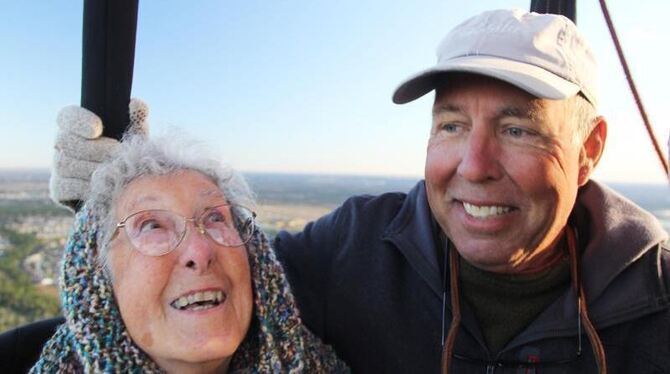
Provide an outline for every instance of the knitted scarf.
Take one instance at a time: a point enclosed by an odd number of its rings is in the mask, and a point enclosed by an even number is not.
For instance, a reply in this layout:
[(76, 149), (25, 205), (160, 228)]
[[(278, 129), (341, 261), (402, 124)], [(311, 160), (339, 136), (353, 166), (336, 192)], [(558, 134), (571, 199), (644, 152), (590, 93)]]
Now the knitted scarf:
[[(79, 373), (84, 372), (107, 373), (118, 372), (141, 373), (162, 373), (162, 369), (132, 341), (125, 327), (113, 294), (111, 283), (97, 262), (97, 244), (98, 220), (84, 208), (76, 215), (74, 227), (64, 251), (60, 281), (60, 293), (63, 312), (66, 320), (45, 345), (39, 359), (29, 373)], [(340, 373), (349, 371), (343, 362), (338, 359), (331, 348), (325, 345), (303, 325), (283, 270), (264, 234), (257, 229), (247, 247), (253, 285), (254, 313), (251, 326), (244, 340), (238, 348), (231, 361), (228, 372), (255, 373)]]

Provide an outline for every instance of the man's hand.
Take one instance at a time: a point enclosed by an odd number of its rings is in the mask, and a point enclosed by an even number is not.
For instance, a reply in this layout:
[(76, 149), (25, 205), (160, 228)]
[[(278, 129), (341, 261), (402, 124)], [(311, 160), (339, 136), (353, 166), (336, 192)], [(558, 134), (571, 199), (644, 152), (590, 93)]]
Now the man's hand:
[[(58, 129), (56, 139), (52, 173), (50, 179), (50, 196), (53, 201), (74, 210), (77, 202), (85, 200), (88, 193), (91, 175), (97, 167), (119, 144), (117, 140), (102, 136), (103, 124), (99, 117), (90, 111), (78, 106), (69, 106), (62, 109), (57, 117)], [(149, 110), (145, 103), (137, 99), (132, 99), (129, 104), (130, 132), (148, 134), (148, 125), (146, 121)]]

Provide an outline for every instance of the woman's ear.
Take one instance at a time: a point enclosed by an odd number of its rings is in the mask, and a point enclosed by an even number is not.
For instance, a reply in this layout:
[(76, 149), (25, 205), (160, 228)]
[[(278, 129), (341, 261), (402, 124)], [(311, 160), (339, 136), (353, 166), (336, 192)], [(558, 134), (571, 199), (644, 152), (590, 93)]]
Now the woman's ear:
[(578, 178), (578, 183), (580, 187), (587, 183), (594, 169), (600, 160), (603, 152), (607, 136), (607, 123), (604, 118), (604, 117), (600, 116), (594, 120), (595, 124), (592, 128), (590, 133), (583, 142), (580, 154), (580, 166)]

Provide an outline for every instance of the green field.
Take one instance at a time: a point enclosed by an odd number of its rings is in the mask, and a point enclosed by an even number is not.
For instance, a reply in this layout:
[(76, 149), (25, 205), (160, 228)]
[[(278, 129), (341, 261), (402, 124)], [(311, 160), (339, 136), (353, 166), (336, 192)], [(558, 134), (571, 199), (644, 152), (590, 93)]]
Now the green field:
[(5, 229), (0, 229), (0, 233), (11, 242), (10, 248), (6, 249), (0, 257), (0, 331), (4, 331), (19, 325), (60, 314), (59, 301), (55, 293), (40, 289), (32, 283), (29, 275), (21, 267), (23, 259), (33, 253), (34, 249), (40, 244), (33, 234), (21, 234)]

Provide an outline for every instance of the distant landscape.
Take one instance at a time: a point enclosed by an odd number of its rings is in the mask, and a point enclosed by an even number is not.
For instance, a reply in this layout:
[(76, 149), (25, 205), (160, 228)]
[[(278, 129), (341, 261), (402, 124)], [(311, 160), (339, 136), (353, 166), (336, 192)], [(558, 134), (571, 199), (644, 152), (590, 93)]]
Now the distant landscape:
[[(59, 305), (57, 289), (60, 257), (73, 216), (71, 212), (54, 204), (48, 197), (49, 170), (0, 170), (0, 332), (21, 324), (59, 314)], [(364, 194), (372, 195), (393, 191), (407, 192), (416, 184), (418, 178), (401, 178), (358, 176), (302, 175), (247, 173), (245, 177), (256, 194), (258, 221), (266, 232), (273, 237), (279, 230), (298, 231), (307, 223), (327, 213), (339, 205), (350, 196)], [(663, 224), (666, 230), (670, 229), (670, 189), (665, 185), (611, 184), (612, 187), (654, 214)]]
[[(0, 332), (35, 320), (59, 314), (59, 305), (57, 289), (60, 257), (73, 219), (71, 212), (54, 204), (48, 197), (49, 170), (0, 170)], [(320, 217), (339, 205), (349, 196), (360, 194), (377, 194), (387, 191), (407, 191), (416, 183), (417, 179), (349, 176), (331, 176), (264, 174), (244, 174), (256, 195), (258, 221), (266, 232), (273, 237), (280, 230), (299, 231), (308, 222)]]

